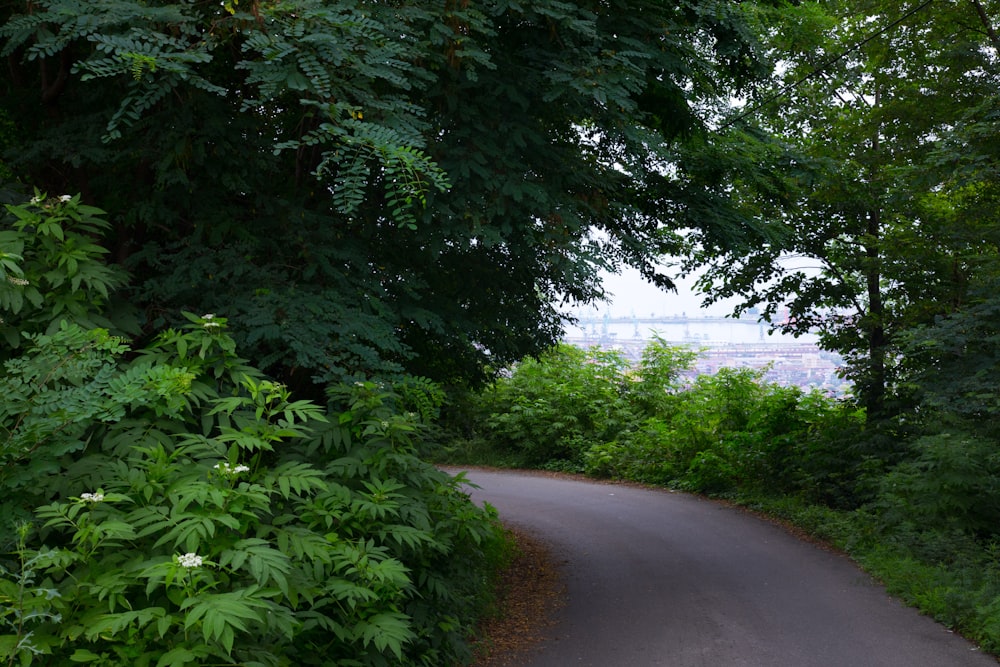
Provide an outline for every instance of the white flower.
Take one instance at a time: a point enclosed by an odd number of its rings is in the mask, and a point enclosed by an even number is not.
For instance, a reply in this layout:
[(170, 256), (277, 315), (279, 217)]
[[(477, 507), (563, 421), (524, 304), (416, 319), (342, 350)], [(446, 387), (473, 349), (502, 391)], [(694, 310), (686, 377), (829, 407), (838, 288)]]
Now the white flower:
[(96, 503), (104, 501), (104, 494), (99, 492), (95, 493), (84, 493), (80, 495), (80, 500), (87, 502)]
[(72, 196), (68, 195), (62, 195), (59, 197), (59, 201), (64, 203), (68, 202), (72, 200)]
[(240, 464), (234, 467), (225, 462), (215, 464), (214, 469), (227, 476), (234, 476), (244, 472), (249, 472), (250, 468), (248, 466)]
[(215, 314), (210, 313), (202, 316), (202, 324), (203, 328), (210, 329), (221, 327), (221, 323), (214, 321), (216, 316)]
[(34, 205), (38, 205), (44, 202), (45, 198), (40, 195), (36, 195), (30, 200), (30, 204)]
[(390, 425), (389, 421), (382, 420), (384, 421), (381, 421), (381, 425), (382, 429), (388, 429)]
[(30, 284), (29, 280), (12, 276), (7, 276), (7, 281), (11, 284), (19, 286), (25, 286)]
[(200, 556), (193, 552), (189, 552), (175, 557), (177, 562), (181, 567), (188, 568), (197, 568), (202, 566), (204, 560)]

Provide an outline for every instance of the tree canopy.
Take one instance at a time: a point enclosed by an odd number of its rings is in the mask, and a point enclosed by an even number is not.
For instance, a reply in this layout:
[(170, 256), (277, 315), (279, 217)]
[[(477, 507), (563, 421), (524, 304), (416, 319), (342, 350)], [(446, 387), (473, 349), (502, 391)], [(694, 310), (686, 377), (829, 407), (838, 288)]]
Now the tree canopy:
[(670, 3), (601, 0), (586, 2), (345, 2), (309, 0), (146, 1), (37, 0), (5, 4), (0, 40), (9, 63), (0, 92), (5, 123), (13, 128), (4, 161), (12, 176), (50, 193), (80, 193), (109, 212), (112, 258), (132, 275), (133, 331), (150, 333), (176, 320), (181, 310), (226, 315), (240, 344), (256, 361), (302, 386), (362, 374), (417, 373), (444, 380), (476, 381), (492, 369), (552, 345), (562, 331), (561, 300), (588, 302), (601, 295), (598, 270), (632, 265), (663, 287), (671, 283), (656, 267), (661, 255), (679, 248), (676, 230), (693, 225), (725, 245), (741, 233), (740, 222), (728, 209), (721, 174), (685, 172), (685, 148), (703, 142), (722, 106), (765, 74), (747, 5), (719, 0)]
[[(929, 379), (906, 348), (909, 332), (964, 310), (974, 283), (995, 274), (995, 185), (991, 178), (998, 156), (988, 136), (995, 136), (997, 118), (988, 111), (996, 105), (998, 45), (990, 18), (997, 8), (974, 1), (944, 4), (890, 1), (805, 3), (781, 14), (766, 33), (771, 58), (783, 64), (771, 90), (752, 100), (752, 114), (742, 110), (725, 141), (753, 149), (769, 167), (771, 188), (735, 180), (749, 214), (764, 220), (772, 231), (766, 238), (726, 249), (696, 235), (689, 267), (708, 266), (703, 284), (713, 298), (741, 296), (743, 309), (759, 306), (774, 325), (794, 335), (817, 330), (824, 346), (844, 354), (857, 395), (873, 417), (893, 415), (913, 407), (914, 373)], [(736, 130), (752, 120), (780, 142), (779, 146), (747, 142)]]

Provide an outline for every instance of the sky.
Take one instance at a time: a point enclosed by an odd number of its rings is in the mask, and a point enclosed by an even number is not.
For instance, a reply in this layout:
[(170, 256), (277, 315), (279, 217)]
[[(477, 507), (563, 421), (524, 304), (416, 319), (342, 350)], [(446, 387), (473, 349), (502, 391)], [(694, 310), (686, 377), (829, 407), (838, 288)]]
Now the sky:
[[(678, 291), (670, 292), (658, 289), (644, 280), (637, 270), (627, 270), (620, 274), (602, 274), (603, 283), (610, 300), (606, 302), (569, 310), (573, 315), (582, 319), (592, 318), (615, 317), (629, 318), (638, 317), (685, 315), (690, 318), (716, 317), (730, 317), (735, 306), (739, 299), (727, 299), (707, 307), (702, 307), (703, 296), (694, 287), (696, 276), (674, 280)], [(816, 343), (816, 335), (806, 334), (797, 338), (774, 331), (767, 334), (767, 342)], [(741, 342), (758, 342), (754, 340)]]
[(696, 292), (694, 285), (695, 277), (676, 279), (677, 292), (670, 292), (661, 290), (646, 282), (636, 270), (630, 269), (619, 275), (613, 274), (603, 274), (602, 278), (603, 284), (610, 297), (609, 302), (583, 308), (574, 312), (592, 312), (596, 309), (598, 313), (625, 317), (633, 315), (642, 316), (656, 315), (725, 316), (731, 313), (735, 301), (731, 299), (704, 309), (701, 305), (704, 297)]

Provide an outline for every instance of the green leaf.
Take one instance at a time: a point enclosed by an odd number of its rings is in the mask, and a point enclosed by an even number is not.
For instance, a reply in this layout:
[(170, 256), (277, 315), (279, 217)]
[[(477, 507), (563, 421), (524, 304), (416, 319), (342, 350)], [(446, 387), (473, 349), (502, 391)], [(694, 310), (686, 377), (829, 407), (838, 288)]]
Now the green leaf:
[(70, 657), (70, 661), (81, 663), (92, 662), (102, 660), (103, 656), (92, 652), (86, 649), (77, 648)]
[(156, 667), (185, 667), (191, 664), (201, 656), (193, 651), (183, 646), (179, 646), (172, 649), (163, 654), (156, 662)]
[(256, 627), (264, 623), (264, 615), (270, 606), (266, 601), (256, 598), (257, 587), (218, 594), (203, 593), (186, 599), (181, 603), (181, 609), (187, 611), (184, 625), (185, 631), (201, 624), (201, 631), (206, 641), (218, 641), (225, 650), (227, 655), (231, 655), (236, 631), (249, 632), (247, 621), (252, 621)]
[(415, 636), (412, 630), (410, 619), (403, 614), (391, 612), (377, 614), (359, 623), (355, 630), (362, 640), (365, 646), (373, 643), (379, 651), (389, 651), (395, 656), (397, 660), (401, 660), (404, 645), (413, 640)]

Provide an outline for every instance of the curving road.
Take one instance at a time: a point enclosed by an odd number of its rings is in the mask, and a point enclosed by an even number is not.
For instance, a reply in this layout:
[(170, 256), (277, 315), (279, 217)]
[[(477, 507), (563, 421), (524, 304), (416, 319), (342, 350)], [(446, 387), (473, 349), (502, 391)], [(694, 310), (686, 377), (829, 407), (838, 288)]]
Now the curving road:
[(568, 599), (548, 639), (526, 657), (523, 667), (738, 667), (955, 667), (997, 665), (997, 661), (940, 625), (895, 601), (847, 558), (799, 540), (780, 527), (729, 507), (684, 494), (527, 474), (478, 471), (468, 471), (472, 499), (494, 505), (505, 522), (527, 529), (547, 542), (561, 561)]

